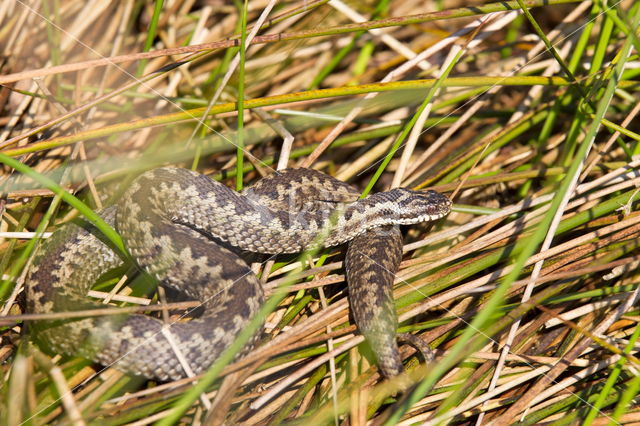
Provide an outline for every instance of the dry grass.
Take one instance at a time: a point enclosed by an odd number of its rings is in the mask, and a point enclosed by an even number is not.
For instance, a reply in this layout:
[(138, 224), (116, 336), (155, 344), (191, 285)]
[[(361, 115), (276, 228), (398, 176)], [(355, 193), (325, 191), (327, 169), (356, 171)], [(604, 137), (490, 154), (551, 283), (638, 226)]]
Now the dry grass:
[[(124, 1), (6, 0), (0, 3), (0, 159), (3, 163), (0, 235), (2, 283), (2, 423), (142, 424), (168, 422), (217, 424), (342, 423), (476, 423), (631, 423), (640, 421), (637, 343), (640, 215), (636, 212), (640, 119), (638, 3), (627, 0), (607, 6), (572, 0), (526, 1), (533, 16), (523, 16), (518, 3), (424, 2), (250, 2), (247, 14), (246, 58), (237, 58), (242, 4), (214, 0)], [(453, 193), (456, 210), (432, 229), (417, 226), (407, 231), (404, 262), (397, 276), (396, 297), (402, 332), (413, 332), (438, 351), (438, 361), (426, 366), (410, 347), (403, 347), (407, 376), (383, 382), (349, 317), (340, 249), (319, 253), (314, 264), (287, 276), (301, 266), (296, 262), (269, 263), (261, 268), (267, 291), (293, 279), (286, 296), (268, 319), (267, 338), (248, 356), (227, 366), (202, 395), (189, 391), (197, 378), (168, 383), (151, 383), (75, 358), (53, 356), (32, 345), (23, 327), (31, 319), (20, 304), (25, 272), (39, 232), (52, 231), (79, 214), (91, 213), (56, 191), (63, 187), (95, 211), (112, 202), (137, 172), (165, 164), (191, 167), (233, 186), (250, 183), (280, 167), (315, 167), (368, 191), (398, 186), (429, 187)], [(155, 297), (151, 300), (115, 283), (92, 294), (129, 311), (162, 309)], [(27, 177), (20, 163), (52, 179), (55, 185)], [(554, 46), (555, 56), (546, 51), (545, 41)]]

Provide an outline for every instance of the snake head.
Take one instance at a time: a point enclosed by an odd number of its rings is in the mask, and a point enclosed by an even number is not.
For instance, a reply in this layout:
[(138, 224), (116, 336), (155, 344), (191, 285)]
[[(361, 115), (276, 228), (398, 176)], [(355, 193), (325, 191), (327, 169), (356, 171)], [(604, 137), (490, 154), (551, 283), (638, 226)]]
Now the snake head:
[(399, 223), (405, 225), (437, 220), (445, 216), (450, 212), (452, 203), (450, 199), (441, 193), (432, 190), (424, 191), (417, 191), (401, 188), (397, 188), (387, 192), (393, 198), (396, 205), (395, 210)]

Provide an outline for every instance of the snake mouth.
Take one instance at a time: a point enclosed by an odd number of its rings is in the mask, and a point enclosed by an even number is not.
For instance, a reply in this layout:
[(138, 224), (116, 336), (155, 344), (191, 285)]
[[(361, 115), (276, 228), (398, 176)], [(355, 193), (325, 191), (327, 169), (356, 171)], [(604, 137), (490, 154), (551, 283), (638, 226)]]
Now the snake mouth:
[(432, 214), (424, 214), (416, 217), (400, 219), (397, 223), (401, 225), (411, 225), (424, 222), (429, 222), (438, 220), (444, 217), (448, 214), (448, 211), (444, 212)]

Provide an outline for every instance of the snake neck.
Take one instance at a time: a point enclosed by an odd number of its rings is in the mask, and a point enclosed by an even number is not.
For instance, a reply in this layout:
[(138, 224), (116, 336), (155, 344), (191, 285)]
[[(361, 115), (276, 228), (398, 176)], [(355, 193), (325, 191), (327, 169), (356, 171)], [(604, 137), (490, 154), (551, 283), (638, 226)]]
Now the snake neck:
[(390, 225), (401, 225), (434, 220), (442, 216), (440, 211), (430, 211), (426, 214), (422, 205), (403, 207), (402, 200), (409, 196), (423, 196), (417, 192), (401, 189), (394, 189), (389, 191), (374, 194), (355, 202), (344, 205), (338, 206), (331, 216), (324, 222), (324, 226), (328, 231), (323, 246), (334, 246), (346, 243), (358, 236), (374, 228), (386, 227)]

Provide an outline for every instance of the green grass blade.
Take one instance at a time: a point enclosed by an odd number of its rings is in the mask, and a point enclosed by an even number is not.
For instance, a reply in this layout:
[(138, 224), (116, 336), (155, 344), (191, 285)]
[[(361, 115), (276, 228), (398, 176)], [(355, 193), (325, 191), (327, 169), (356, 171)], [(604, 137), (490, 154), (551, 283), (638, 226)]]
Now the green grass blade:
[(118, 233), (110, 226), (97, 214), (92, 209), (77, 198), (62, 188), (55, 182), (47, 177), (37, 172), (28, 166), (4, 154), (0, 153), (0, 162), (5, 164), (26, 176), (32, 179), (62, 198), (62, 200), (79, 211), (83, 216), (98, 228), (120, 252), (121, 255), (128, 256), (126, 249)]

